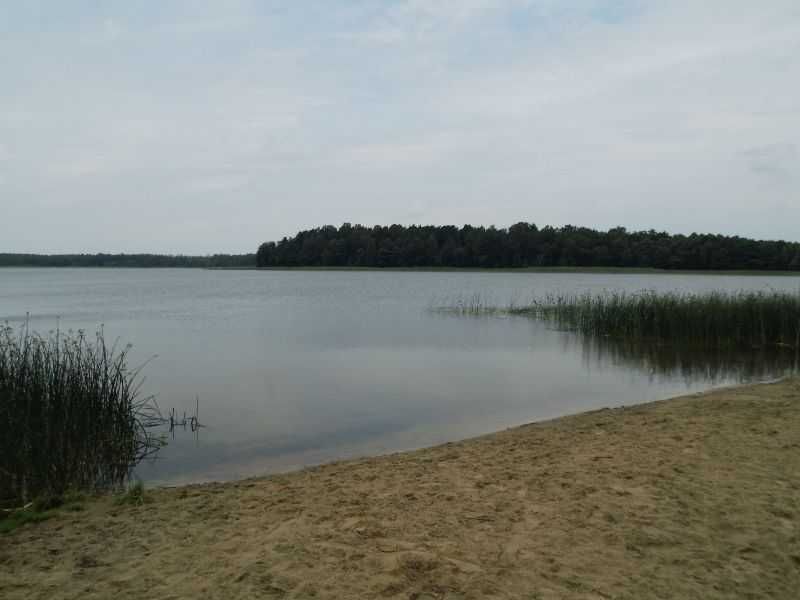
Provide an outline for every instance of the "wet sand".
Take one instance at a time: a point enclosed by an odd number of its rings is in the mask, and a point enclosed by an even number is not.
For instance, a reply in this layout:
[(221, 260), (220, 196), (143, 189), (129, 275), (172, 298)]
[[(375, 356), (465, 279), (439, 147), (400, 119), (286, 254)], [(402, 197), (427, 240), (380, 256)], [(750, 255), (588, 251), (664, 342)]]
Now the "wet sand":
[(538, 598), (797, 598), (800, 587), (800, 380), (726, 389), (621, 409), (593, 411), (414, 452), (330, 464), (293, 473), (229, 483), (151, 490), (146, 504), (121, 506), (108, 496), (87, 502), (85, 512), (64, 512), (49, 521), (26, 526), (0, 538), (0, 599), (121, 598), (399, 598), (407, 599)]

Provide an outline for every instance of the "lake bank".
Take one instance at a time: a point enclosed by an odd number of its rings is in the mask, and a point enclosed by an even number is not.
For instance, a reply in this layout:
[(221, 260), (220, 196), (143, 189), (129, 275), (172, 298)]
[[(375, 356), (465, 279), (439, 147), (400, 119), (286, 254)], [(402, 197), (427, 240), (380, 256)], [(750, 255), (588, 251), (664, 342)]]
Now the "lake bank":
[(568, 266), (532, 267), (493, 267), (489, 268), (473, 267), (371, 267), (349, 266), (271, 266), (265, 267), (248, 266), (244, 267), (204, 267), (205, 270), (233, 271), (289, 271), (373, 272), (471, 273), (554, 273), (569, 274), (573, 273), (622, 274), (702, 275), (765, 276), (800, 277), (800, 271), (776, 270), (752, 270), (732, 269), (728, 270), (718, 269), (713, 270), (695, 269), (663, 269), (647, 267), (572, 267)]
[(288, 474), (237, 482), (152, 490), (145, 505), (121, 506), (106, 498), (88, 503), (84, 512), (69, 514), (0, 537), (0, 595), (5, 598), (105, 597), (149, 594), (173, 598), (445, 598), (754, 597), (791, 598), (800, 583), (800, 379), (772, 384), (725, 389), (631, 407), (589, 412), (418, 451), (332, 464)]
[(433, 267), (429, 266), (417, 267), (328, 266), (277, 266), (259, 267), (254, 265), (222, 266), (129, 265), (110, 264), (106, 265), (49, 265), (22, 264), (18, 265), (0, 265), (1, 270), (43, 269), (132, 270), (140, 269), (151, 270), (165, 270), (184, 269), (208, 271), (320, 272), (399, 272), (422, 273), (489, 273), (552, 274), (669, 275), (696, 275), (701, 276), (712, 275), (727, 276), (780, 277), (800, 277), (800, 270), (738, 269), (667, 269), (650, 267), (560, 266), (536, 267)]

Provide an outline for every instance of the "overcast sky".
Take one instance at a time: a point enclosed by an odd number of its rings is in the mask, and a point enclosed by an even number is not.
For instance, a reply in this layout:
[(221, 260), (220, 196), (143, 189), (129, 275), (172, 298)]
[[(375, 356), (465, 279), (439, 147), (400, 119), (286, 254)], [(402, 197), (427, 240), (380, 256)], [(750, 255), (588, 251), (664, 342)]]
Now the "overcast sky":
[(703, 231), (800, 240), (800, 2), (796, 0), (628, 0), (382, 0), (118, 2), (0, 2), (0, 252), (139, 252), (198, 253), (254, 251), (259, 243), (327, 223), (512, 224), (517, 221), (686, 232)]

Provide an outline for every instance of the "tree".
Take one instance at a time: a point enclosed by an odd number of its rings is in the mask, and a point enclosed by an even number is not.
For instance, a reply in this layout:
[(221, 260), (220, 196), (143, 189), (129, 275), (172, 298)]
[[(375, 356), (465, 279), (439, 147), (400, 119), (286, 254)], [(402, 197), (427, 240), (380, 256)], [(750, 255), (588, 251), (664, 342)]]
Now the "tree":
[[(428, 266), (472, 267), (572, 266), (629, 267), (646, 267), (664, 269), (800, 269), (800, 243), (785, 241), (762, 241), (708, 234), (676, 235), (655, 231), (629, 231), (621, 227), (603, 231), (569, 225), (559, 228), (547, 226), (540, 229), (533, 223), (517, 223), (506, 229), (466, 226), (405, 226), (399, 225), (367, 227), (346, 223), (339, 228), (329, 225), (300, 232), (293, 237), (262, 244), (254, 257), (259, 266), (314, 266), (318, 265), (400, 267)], [(112, 259), (100, 256), (99, 261), (107, 263)]]

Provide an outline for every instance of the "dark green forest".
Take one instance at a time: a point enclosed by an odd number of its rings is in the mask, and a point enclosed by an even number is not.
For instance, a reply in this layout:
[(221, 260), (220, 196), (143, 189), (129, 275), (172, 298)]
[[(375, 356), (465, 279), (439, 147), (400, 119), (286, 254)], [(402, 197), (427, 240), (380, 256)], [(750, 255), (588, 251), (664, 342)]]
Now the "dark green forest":
[(629, 231), (621, 227), (603, 231), (573, 226), (539, 228), (533, 223), (518, 223), (508, 228), (462, 226), (407, 226), (397, 225), (368, 227), (346, 223), (339, 228), (330, 225), (300, 232), (293, 237), (262, 244), (255, 255), (258, 267), (328, 266), (351, 267), (445, 267), (468, 268), (583, 267), (678, 269), (693, 270), (785, 270), (800, 271), (800, 242), (760, 241), (740, 237), (709, 234), (674, 235), (655, 231)]
[(143, 267), (164, 268), (169, 267), (192, 268), (252, 267), (256, 264), (254, 254), (234, 255), (219, 254), (210, 256), (162, 255), (154, 254), (59, 254), (53, 255), (0, 253), (0, 267), (16, 267), (27, 266), (50, 267)]
[(645, 268), (694, 270), (763, 270), (800, 271), (800, 243), (784, 241), (761, 241), (741, 237), (712, 234), (675, 235), (656, 231), (629, 231), (621, 227), (604, 231), (574, 226), (540, 228), (531, 223), (518, 223), (508, 228), (462, 226), (406, 226), (398, 225), (369, 227), (345, 223), (339, 228), (330, 225), (303, 231), (279, 241), (262, 243), (256, 254), (198, 256), (146, 254), (26, 254), (0, 253), (0, 267), (19, 266), (63, 267), (134, 267), (227, 268), (270, 267), (417, 267), (488, 268), (561, 267)]

